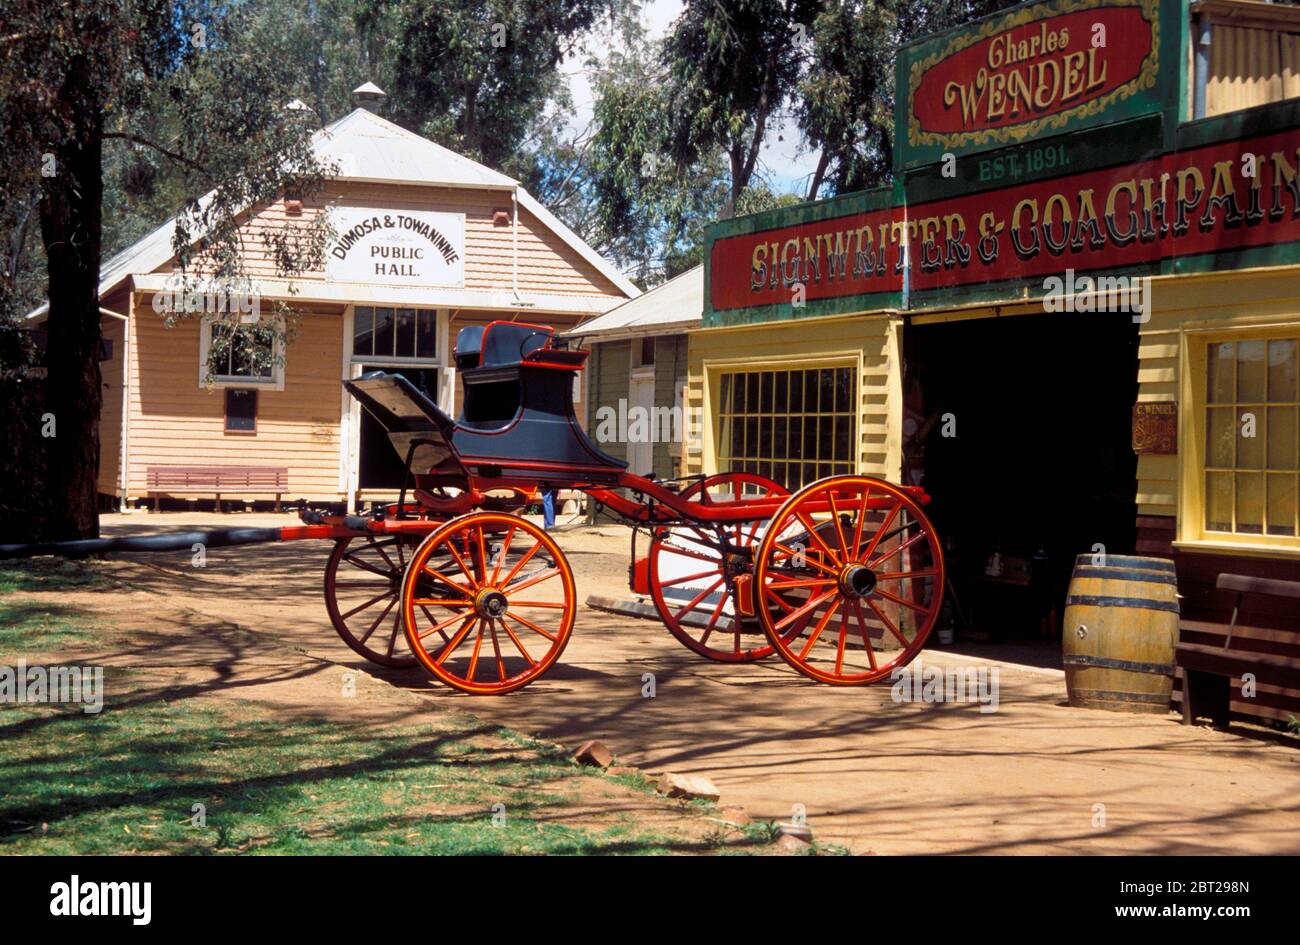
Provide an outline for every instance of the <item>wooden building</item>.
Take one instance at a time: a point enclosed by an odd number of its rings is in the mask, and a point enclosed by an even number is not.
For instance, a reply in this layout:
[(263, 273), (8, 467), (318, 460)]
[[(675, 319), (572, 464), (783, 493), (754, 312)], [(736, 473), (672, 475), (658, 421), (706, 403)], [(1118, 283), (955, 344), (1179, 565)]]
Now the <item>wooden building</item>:
[[(893, 186), (717, 223), (709, 233), (703, 326), (690, 336), (688, 402), (706, 417), (702, 452), (688, 457), (688, 472), (748, 469), (797, 486), (829, 473), (854, 471), (923, 484), (934, 497), (933, 517), (948, 546), (951, 573), (974, 630), (995, 637), (1060, 634), (1060, 603), (1075, 555), (1086, 552), (1157, 554), (1175, 558), (1185, 617), (1226, 620), (1233, 601), (1213, 588), (1220, 572), (1300, 579), (1300, 86), (1297, 82), (1300, 9), (1239, 0), (1044, 0), (905, 46), (899, 57)], [(1258, 711), (1282, 719), (1282, 700)]]
[[(227, 497), (302, 499), (350, 505), (390, 494), (399, 484), (400, 464), (342, 388), (341, 380), (375, 368), (402, 371), (454, 416), (459, 406), (450, 350), (459, 328), (500, 319), (542, 322), (564, 330), (640, 294), (637, 288), (529, 194), (517, 182), (409, 132), (374, 113), (382, 93), (368, 84), (357, 91), (365, 104), (316, 134), (314, 147), (340, 169), (318, 198), (253, 207), (245, 216), (246, 259), (255, 298), (284, 301), (301, 314), (290, 343), (274, 369), (258, 377), (236, 367), (208, 363), (212, 323), (201, 316), (185, 317), (169, 328), (153, 301), (174, 288), (171, 221), (103, 265), (100, 293), (109, 358), (102, 364), (105, 390), (101, 429), (100, 492), (126, 505), (156, 494), (211, 498), (216, 491), (200, 473), (189, 489), (177, 467), (226, 467)], [(276, 276), (270, 240), (287, 219), (330, 213), (337, 232), (322, 268), (290, 283)], [(412, 253), (423, 261), (377, 269), (375, 259)], [(240, 487), (237, 466), (262, 471), (256, 487)]]

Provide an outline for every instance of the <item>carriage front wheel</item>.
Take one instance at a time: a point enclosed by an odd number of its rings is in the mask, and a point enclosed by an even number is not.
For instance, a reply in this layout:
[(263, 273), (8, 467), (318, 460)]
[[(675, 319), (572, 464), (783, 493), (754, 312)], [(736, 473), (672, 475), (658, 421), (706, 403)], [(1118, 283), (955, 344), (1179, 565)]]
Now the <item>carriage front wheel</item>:
[(524, 687), (542, 676), (558, 659), (570, 638), (576, 611), (576, 592), (571, 568), (560, 549), (544, 530), (519, 516), (501, 512), (473, 512), (449, 521), (427, 537), (411, 557), (402, 586), (402, 614), (407, 642), (419, 663), (431, 676), (461, 691), (474, 694), (503, 694)]
[(905, 666), (921, 650), (941, 611), (945, 581), (943, 553), (935, 530), (916, 499), (898, 486), (870, 477), (846, 475), (816, 481), (788, 498), (770, 522), (755, 555), (754, 581), (757, 613), (773, 649), (794, 669), (817, 681), (838, 685), (864, 685), (888, 679), (895, 668)]

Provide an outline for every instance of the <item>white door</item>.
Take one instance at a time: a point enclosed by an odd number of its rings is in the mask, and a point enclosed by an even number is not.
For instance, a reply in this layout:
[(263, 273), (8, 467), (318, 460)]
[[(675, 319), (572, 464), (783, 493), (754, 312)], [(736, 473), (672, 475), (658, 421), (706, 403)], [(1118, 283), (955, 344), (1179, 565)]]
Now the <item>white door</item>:
[[(629, 396), (628, 449), (629, 472), (640, 475), (649, 474), (653, 468), (653, 410), (655, 403), (655, 385), (654, 366), (634, 369), (631, 375)], [(634, 422), (633, 409), (643, 420), (639, 423)]]

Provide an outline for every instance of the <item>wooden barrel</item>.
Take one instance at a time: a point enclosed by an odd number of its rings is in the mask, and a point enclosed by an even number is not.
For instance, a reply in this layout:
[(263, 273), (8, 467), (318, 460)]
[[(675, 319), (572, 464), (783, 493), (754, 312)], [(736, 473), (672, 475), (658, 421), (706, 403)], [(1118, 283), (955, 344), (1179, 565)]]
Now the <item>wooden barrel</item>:
[(1179, 609), (1174, 563), (1164, 558), (1106, 555), (1102, 565), (1100, 556), (1078, 555), (1069, 588), (1064, 615), (1063, 656), (1069, 705), (1141, 713), (1164, 713), (1169, 710), (1174, 669), (1174, 651), (1178, 636)]

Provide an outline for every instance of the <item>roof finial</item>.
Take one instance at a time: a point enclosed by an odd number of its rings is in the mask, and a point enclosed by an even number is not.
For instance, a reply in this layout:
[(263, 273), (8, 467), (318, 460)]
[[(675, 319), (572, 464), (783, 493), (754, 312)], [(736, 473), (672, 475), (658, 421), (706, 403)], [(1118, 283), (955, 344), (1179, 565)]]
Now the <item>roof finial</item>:
[(373, 113), (377, 113), (386, 93), (372, 82), (367, 81), (353, 90), (352, 95), (357, 106)]

